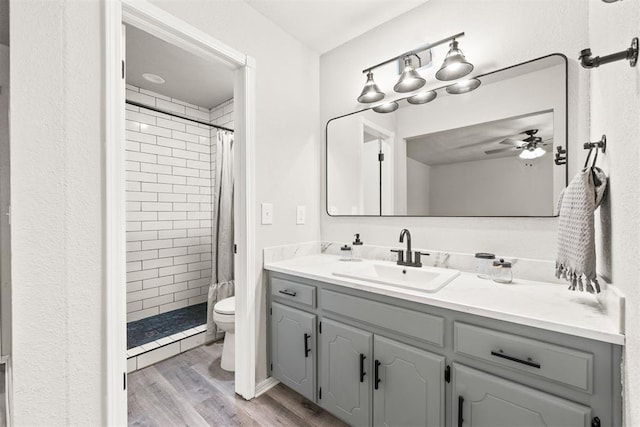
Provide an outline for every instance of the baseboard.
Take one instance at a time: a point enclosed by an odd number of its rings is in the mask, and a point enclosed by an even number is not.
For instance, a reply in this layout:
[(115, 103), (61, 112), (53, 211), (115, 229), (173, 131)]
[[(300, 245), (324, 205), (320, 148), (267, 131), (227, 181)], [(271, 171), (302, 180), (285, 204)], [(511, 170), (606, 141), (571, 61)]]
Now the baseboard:
[(269, 377), (256, 385), (255, 396), (256, 398), (263, 394), (278, 384), (280, 384), (278, 380), (272, 377)]

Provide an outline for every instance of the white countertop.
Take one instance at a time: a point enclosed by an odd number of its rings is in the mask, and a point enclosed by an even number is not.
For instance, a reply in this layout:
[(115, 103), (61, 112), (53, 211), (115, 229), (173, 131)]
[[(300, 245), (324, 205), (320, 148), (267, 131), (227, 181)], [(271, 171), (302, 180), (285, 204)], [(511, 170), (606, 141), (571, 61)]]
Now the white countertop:
[[(331, 272), (345, 269), (345, 263), (339, 260), (338, 256), (324, 254), (307, 256), (266, 263), (263, 267), (268, 270), (333, 284), (429, 305), (547, 330), (620, 345), (624, 345), (625, 339), (594, 296), (586, 293), (568, 291), (566, 286), (557, 284), (515, 279), (512, 284), (501, 284), (485, 279), (480, 279), (474, 274), (461, 272), (459, 276), (435, 293), (426, 293), (358, 280), (334, 276)], [(363, 260), (359, 264), (375, 261)]]

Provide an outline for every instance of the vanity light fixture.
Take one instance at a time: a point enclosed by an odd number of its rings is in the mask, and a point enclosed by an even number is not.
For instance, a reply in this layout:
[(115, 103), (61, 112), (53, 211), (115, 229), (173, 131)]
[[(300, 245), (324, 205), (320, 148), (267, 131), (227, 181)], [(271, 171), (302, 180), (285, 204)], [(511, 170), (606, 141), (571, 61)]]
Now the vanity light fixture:
[(481, 82), (478, 78), (473, 78), (458, 82), (452, 85), (446, 87), (445, 90), (450, 94), (462, 94), (470, 92), (476, 89), (480, 86)]
[(435, 74), (436, 79), (444, 81), (456, 80), (469, 74), (475, 67), (467, 61), (464, 55), (458, 46), (458, 42), (454, 39), (450, 44), (450, 48), (440, 69)]
[(373, 73), (370, 69), (367, 72), (367, 80), (363, 89), (360, 95), (357, 100), (361, 103), (371, 103), (379, 101), (384, 99), (385, 95), (379, 88), (375, 82), (373, 78)]
[(546, 152), (543, 148), (535, 146), (531, 146), (531, 147), (523, 149), (519, 156), (522, 159), (533, 159), (538, 158), (546, 154)]
[(432, 91), (421, 92), (414, 95), (406, 99), (408, 103), (416, 105), (423, 104), (433, 101), (437, 96), (437, 92), (434, 90), (430, 90)]
[(373, 107), (373, 110), (378, 113), (390, 113), (395, 111), (399, 108), (399, 104), (394, 101), (390, 101), (392, 102), (386, 102), (375, 107)]
[(419, 75), (412, 65), (410, 56), (404, 57), (404, 69), (398, 81), (394, 87), (394, 91), (400, 93), (405, 93), (414, 91), (424, 86), (427, 81)]
[(427, 81), (416, 71), (411, 62), (411, 57), (417, 57), (420, 64), (422, 60), (418, 54), (427, 51), (437, 46), (450, 42), (450, 48), (443, 64), (439, 71), (441, 77), (435, 76), (440, 80), (451, 80), (459, 78), (470, 73), (473, 69), (473, 65), (468, 62), (458, 47), (458, 43), (456, 39), (463, 37), (466, 33), (462, 32), (435, 42), (421, 46), (375, 65), (364, 69), (362, 72), (367, 75), (367, 80), (363, 89), (357, 101), (361, 103), (372, 103), (384, 99), (385, 95), (374, 82), (373, 77), (373, 70), (401, 59), (404, 61), (404, 68), (393, 90), (399, 93), (406, 93), (414, 91), (424, 86)]

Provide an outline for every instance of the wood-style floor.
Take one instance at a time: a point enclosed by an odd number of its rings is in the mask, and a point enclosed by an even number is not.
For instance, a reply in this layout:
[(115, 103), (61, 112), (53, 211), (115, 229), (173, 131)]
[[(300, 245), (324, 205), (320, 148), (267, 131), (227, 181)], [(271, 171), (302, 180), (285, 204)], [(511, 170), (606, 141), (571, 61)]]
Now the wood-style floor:
[(130, 426), (332, 426), (345, 426), (345, 424), (281, 384), (255, 399), (246, 401), (234, 393), (234, 375), (220, 368), (220, 359), (222, 342), (199, 347), (128, 375), (128, 420)]

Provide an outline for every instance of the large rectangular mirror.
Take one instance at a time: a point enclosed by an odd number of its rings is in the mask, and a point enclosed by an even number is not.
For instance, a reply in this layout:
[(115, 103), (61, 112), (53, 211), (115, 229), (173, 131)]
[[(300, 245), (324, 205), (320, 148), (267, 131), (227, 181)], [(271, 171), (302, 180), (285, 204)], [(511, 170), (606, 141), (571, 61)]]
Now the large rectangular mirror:
[(567, 60), (562, 54), (548, 56), (475, 77), (482, 82), (476, 90), (463, 94), (448, 94), (444, 88), (436, 89), (437, 97), (429, 103), (416, 105), (401, 99), (398, 110), (388, 113), (379, 113), (368, 109), (331, 119), (326, 128), (327, 210), (330, 215), (343, 216), (555, 216), (558, 196), (567, 183), (566, 157), (567, 141)]

